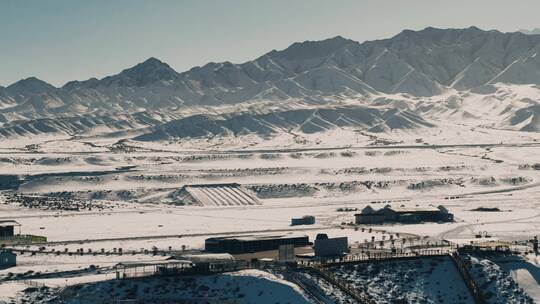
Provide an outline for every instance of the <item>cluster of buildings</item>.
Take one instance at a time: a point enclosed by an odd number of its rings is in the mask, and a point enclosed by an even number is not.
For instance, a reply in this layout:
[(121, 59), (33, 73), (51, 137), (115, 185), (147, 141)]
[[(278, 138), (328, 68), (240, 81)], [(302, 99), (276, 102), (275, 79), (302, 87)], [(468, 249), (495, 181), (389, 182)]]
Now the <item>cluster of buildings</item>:
[[(205, 251), (212, 253), (227, 253), (236, 255), (262, 252), (266, 251), (279, 250), (280, 256), (280, 261), (284, 256), (290, 257), (295, 248), (302, 247), (311, 247), (314, 257), (327, 257), (340, 256), (349, 252), (348, 237), (339, 237), (329, 238), (327, 234), (322, 233), (317, 235), (314, 241), (310, 242), (309, 237), (305, 235), (292, 235), (288, 234), (280, 235), (245, 235), (218, 237), (209, 238), (205, 240)], [(355, 215), (355, 220), (356, 224), (361, 224), (407, 223), (436, 222), (450, 222), (454, 220), (453, 216), (444, 206), (410, 207), (401, 206), (395, 207), (388, 205), (376, 210), (370, 206), (365, 207), (361, 212)], [(291, 226), (302, 225), (313, 225), (315, 222), (315, 216), (306, 215), (301, 217), (291, 219)]]
[(348, 241), (347, 237), (330, 238), (325, 234), (319, 234), (312, 244), (307, 235), (266, 235), (262, 236), (248, 235), (224, 237), (210, 238), (205, 240), (205, 251), (212, 253), (244, 254), (275, 250), (280, 250), (280, 255), (283, 252), (290, 252), (285, 256), (290, 256), (291, 248), (294, 253), (294, 247), (304, 247), (313, 245), (314, 252), (315, 256), (325, 257), (330, 256), (339, 256), (348, 252)]
[[(294, 260), (295, 254), (295, 248), (307, 247), (309, 252), (315, 257), (334, 257), (341, 256), (349, 252), (348, 237), (338, 237), (330, 238), (327, 234), (321, 233), (311, 243), (307, 235), (282, 234), (278, 235), (244, 235), (217, 237), (205, 239), (205, 252), (212, 254), (232, 254), (236, 255), (249, 254), (270, 251), (279, 251), (279, 260), (284, 261)], [(453, 216), (444, 206), (410, 207), (394, 207), (387, 205), (377, 210), (367, 205), (361, 212), (355, 215), (355, 224), (411, 223), (430, 222), (453, 222)], [(18, 222), (11, 220), (2, 220), (0, 224), (0, 245), (10, 245), (10, 243), (23, 243), (46, 242), (46, 238), (38, 236), (22, 235), (15, 229), (21, 226)], [(176, 271), (191, 267), (182, 260), (168, 261), (158, 265), (153, 265), (155, 271), (172, 269)], [(0, 267), (10, 267), (15, 265), (17, 256), (8, 250), (1, 250), (0, 255)], [(291, 219), (291, 225), (315, 225), (315, 217), (310, 215)], [(126, 273), (125, 269), (145, 269), (148, 265), (139, 263), (118, 265), (118, 269), (122, 269), (122, 273)], [(197, 194), (203, 198), (204, 191)], [(253, 255), (254, 259), (262, 255)], [(199, 264), (206, 265), (200, 261)]]

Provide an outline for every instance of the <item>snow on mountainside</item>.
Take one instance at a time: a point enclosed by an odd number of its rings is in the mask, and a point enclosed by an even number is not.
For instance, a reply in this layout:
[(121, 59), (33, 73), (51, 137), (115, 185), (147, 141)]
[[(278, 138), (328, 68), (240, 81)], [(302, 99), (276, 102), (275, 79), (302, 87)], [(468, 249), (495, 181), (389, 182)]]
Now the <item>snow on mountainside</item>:
[(154, 131), (135, 138), (137, 140), (149, 141), (158, 140), (168, 140), (176, 138), (186, 138), (207, 137), (230, 135), (256, 134), (263, 137), (282, 132), (298, 131), (305, 134), (315, 133), (340, 127), (352, 127), (366, 129), (372, 132), (381, 132), (388, 129), (402, 129), (428, 127), (434, 126), (412, 112), (393, 109), (378, 109), (366, 107), (341, 107), (339, 108), (325, 108), (293, 110), (260, 114), (232, 114), (215, 116), (199, 115), (172, 121), (158, 127)]
[[(0, 137), (8, 138), (46, 133), (77, 135), (137, 130), (146, 134), (135, 138), (144, 140), (256, 134), (263, 137), (291, 131), (310, 134), (336, 128), (352, 127), (369, 132), (385, 132), (396, 129), (419, 129), (435, 127), (439, 122), (457, 119), (499, 128), (537, 132), (540, 89), (536, 85), (540, 84), (540, 35), (481, 30), (475, 27), (463, 29), (443, 29), (429, 28), (419, 31), (406, 30), (391, 38), (360, 43), (339, 36), (327, 40), (295, 43), (281, 52), (274, 50), (252, 61), (240, 64), (226, 63), (211, 63), (180, 73), (154, 57), (116, 74), (103, 78), (69, 82), (59, 88), (33, 77), (22, 80), (0, 90)], [(220, 109), (225, 106), (239, 106), (245, 104), (250, 105), (233, 114), (223, 113)]]
[(520, 29), (519, 32), (521, 32), (525, 34), (540, 34), (540, 28), (536, 28), (531, 30), (524, 29)]

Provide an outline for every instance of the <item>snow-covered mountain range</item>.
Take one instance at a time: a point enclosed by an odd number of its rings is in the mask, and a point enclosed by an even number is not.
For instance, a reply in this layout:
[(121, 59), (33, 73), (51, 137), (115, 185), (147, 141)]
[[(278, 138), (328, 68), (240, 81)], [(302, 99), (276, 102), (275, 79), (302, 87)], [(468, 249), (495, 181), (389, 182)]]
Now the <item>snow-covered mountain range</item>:
[(354, 128), (369, 132), (384, 132), (395, 129), (433, 128), (440, 121), (473, 121), (484, 126), (536, 132), (540, 131), (540, 35), (481, 30), (475, 27), (463, 29), (439, 29), (430, 27), (420, 31), (405, 30), (392, 38), (361, 43), (338, 36), (327, 40), (296, 43), (281, 51), (274, 50), (252, 61), (236, 64), (228, 62), (208, 64), (180, 73), (158, 59), (152, 58), (114, 75), (103, 78), (69, 82), (58, 88), (34, 77), (24, 79), (6, 87), (0, 87), (0, 137), (8, 138), (48, 133), (80, 135), (140, 130), (133, 138), (137, 140), (167, 140), (182, 138), (252, 134), (265, 137), (281, 132), (313, 133), (335, 128)]

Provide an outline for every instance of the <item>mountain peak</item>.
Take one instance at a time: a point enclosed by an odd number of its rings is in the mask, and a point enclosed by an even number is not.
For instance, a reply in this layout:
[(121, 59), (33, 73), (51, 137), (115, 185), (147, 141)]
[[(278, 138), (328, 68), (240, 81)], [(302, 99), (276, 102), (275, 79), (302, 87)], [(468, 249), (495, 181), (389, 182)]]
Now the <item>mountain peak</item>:
[(120, 73), (116, 75), (107, 77), (100, 81), (103, 82), (107, 85), (114, 84), (118, 86), (136, 86), (141, 87), (154, 82), (163, 81), (170, 81), (175, 79), (178, 77), (178, 73), (167, 64), (154, 57), (150, 57), (150, 58), (130, 68), (124, 70)]
[(126, 73), (125, 72), (129, 73), (136, 72), (134, 73), (144, 72), (148, 72), (154, 70), (165, 70), (176, 73), (169, 65), (165, 63), (154, 57), (151, 57), (146, 60), (130, 68), (123, 70), (122, 73)]
[(339, 36), (322, 40), (314, 41), (307, 40), (303, 42), (298, 42), (294, 43), (284, 50), (280, 51), (273, 51), (267, 54), (273, 57), (275, 56), (289, 60), (294, 60), (328, 56), (329, 55), (349, 44), (358, 44), (358, 42)]
[(170, 69), (169, 65), (158, 59), (154, 57), (151, 57), (146, 60), (143, 62), (139, 64), (142, 65), (147, 66), (164, 67), (169, 67)]
[(10, 85), (6, 88), (10, 93), (15, 94), (22, 94), (26, 93), (35, 94), (40, 94), (57, 89), (55, 87), (48, 83), (37, 78), (32, 76), (18, 81)]

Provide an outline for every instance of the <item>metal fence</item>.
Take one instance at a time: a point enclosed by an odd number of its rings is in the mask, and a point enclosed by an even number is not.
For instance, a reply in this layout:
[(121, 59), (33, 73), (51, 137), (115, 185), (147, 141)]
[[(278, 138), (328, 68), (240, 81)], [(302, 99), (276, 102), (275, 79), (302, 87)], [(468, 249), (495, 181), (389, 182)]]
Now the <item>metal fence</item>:
[(47, 238), (43, 236), (29, 235), (13, 235), (15, 236), (5, 237), (0, 237), (0, 245), (27, 245), (39, 243), (43, 243), (47, 242)]

